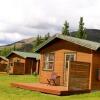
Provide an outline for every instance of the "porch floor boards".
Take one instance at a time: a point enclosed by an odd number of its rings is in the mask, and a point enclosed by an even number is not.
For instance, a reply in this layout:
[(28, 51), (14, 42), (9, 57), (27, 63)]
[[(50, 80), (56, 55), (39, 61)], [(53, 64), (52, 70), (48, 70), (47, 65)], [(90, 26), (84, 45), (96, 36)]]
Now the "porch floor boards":
[(47, 84), (37, 83), (11, 83), (11, 86), (24, 89), (35, 91), (49, 94), (58, 95), (67, 95), (72, 94), (83, 93), (87, 93), (91, 91), (88, 90), (83, 90), (79, 91), (81, 90), (73, 91), (68, 91), (66, 87), (62, 86), (52, 86)]

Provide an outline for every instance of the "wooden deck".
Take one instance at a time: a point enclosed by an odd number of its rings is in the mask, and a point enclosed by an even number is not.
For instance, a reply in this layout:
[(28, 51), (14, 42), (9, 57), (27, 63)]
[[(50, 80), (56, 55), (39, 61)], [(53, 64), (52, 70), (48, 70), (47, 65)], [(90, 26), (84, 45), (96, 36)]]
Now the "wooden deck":
[(73, 94), (86, 93), (91, 92), (88, 90), (80, 90), (72, 91), (68, 91), (66, 87), (62, 86), (51, 86), (46, 84), (36, 83), (11, 83), (11, 86), (15, 87), (29, 90), (36, 91), (49, 94), (57, 95), (61, 96), (59, 95), (68, 95)]

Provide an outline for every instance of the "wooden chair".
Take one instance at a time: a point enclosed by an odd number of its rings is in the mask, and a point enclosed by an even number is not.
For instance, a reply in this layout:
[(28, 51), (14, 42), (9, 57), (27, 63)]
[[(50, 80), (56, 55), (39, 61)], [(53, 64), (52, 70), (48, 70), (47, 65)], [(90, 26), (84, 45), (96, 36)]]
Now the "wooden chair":
[(51, 77), (50, 79), (47, 79), (48, 83), (48, 85), (52, 85), (56, 86), (57, 84), (57, 79), (61, 77), (59, 76), (54, 72), (52, 72)]

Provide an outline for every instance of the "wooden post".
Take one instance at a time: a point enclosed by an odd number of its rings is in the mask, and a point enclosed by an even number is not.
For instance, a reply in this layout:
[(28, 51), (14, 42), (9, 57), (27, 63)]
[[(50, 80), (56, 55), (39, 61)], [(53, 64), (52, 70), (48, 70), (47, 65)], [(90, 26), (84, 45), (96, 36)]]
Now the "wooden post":
[(38, 69), (39, 71), (39, 60), (37, 60), (36, 65), (36, 73), (39, 74)]
[(30, 63), (31, 72), (31, 76), (33, 73), (33, 63), (34, 59), (31, 59), (31, 65)]
[(70, 61), (68, 61), (68, 65), (67, 78), (67, 90), (69, 90), (69, 86), (70, 74), (70, 69), (71, 65), (70, 67)]
[(25, 72), (26, 60), (25, 58), (24, 65), (24, 74), (27, 74)]
[(92, 79), (93, 67), (93, 52), (91, 56), (92, 58), (92, 60), (90, 66), (90, 70), (89, 83), (89, 90), (93, 89), (92, 88)]

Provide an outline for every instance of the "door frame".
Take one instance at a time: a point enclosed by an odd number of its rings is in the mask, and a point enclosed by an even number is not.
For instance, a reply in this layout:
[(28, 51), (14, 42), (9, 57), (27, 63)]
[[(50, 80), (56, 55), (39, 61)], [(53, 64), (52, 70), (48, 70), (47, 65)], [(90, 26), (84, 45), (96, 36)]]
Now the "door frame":
[[(69, 52), (65, 52), (64, 55), (64, 73), (63, 71), (64, 75), (63, 77), (64, 77), (63, 81), (64, 79), (64, 86), (68, 86), (68, 84), (66, 82), (68, 78), (67, 76), (68, 72), (67, 74), (68, 70), (69, 64), (67, 68), (66, 65), (67, 64), (66, 61), (66, 55), (74, 54), (74, 60), (78, 59), (77, 58), (77, 52), (71, 51), (67, 51)], [(67, 71), (67, 72), (66, 73), (66, 71)]]

